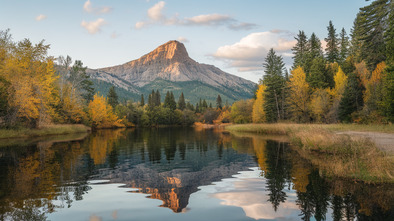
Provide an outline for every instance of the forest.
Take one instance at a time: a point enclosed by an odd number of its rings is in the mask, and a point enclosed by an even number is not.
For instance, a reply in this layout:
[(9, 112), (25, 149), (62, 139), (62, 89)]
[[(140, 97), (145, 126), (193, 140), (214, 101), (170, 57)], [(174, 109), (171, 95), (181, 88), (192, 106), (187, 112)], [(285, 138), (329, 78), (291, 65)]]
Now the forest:
[(394, 122), (394, 21), (393, 4), (388, 0), (375, 0), (358, 12), (349, 35), (343, 27), (339, 32), (330, 20), (328, 24), (324, 44), (315, 33), (307, 34), (301, 29), (295, 38), (297, 42), (292, 49), (294, 62), (290, 70), (286, 69), (282, 57), (271, 48), (263, 62), (264, 74), (258, 85), (254, 99), (237, 101), (232, 104), (224, 104), (219, 94), (215, 104), (208, 104), (203, 98), (196, 104), (189, 104), (183, 94), (176, 100), (172, 92), (168, 91), (164, 97), (164, 102), (158, 90), (154, 91), (146, 98), (142, 95), (140, 100), (119, 102), (118, 96), (113, 86), (106, 95), (94, 89), (92, 82), (86, 72), (86, 68), (80, 60), (72, 61), (70, 56), (54, 58), (48, 54), (49, 46), (42, 41), (34, 45), (28, 38), (15, 43), (9, 30), (0, 31), (0, 127), (8, 129), (17, 128), (38, 128), (50, 124), (83, 124), (96, 128), (174, 125), (191, 125), (196, 122), (215, 124), (226, 123), (267, 123), (282, 122), (313, 123), (387, 123)]

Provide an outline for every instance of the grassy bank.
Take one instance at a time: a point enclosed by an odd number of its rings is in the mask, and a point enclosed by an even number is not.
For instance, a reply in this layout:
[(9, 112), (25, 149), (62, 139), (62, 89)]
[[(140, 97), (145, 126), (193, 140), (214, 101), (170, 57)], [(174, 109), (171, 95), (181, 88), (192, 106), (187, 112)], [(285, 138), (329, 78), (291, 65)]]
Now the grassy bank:
[(320, 169), (329, 176), (333, 176), (365, 181), (366, 182), (394, 182), (394, 156), (388, 154), (379, 150), (370, 140), (362, 137), (357, 137), (334, 133), (338, 131), (363, 131), (386, 132), (393, 132), (392, 125), (384, 126), (368, 126), (360, 127), (353, 125), (328, 125), (306, 124), (246, 124), (244, 125), (233, 125), (226, 127), (226, 130), (233, 132), (249, 132), (275, 135), (288, 135), (290, 141), (293, 145), (295, 150), (304, 158), (309, 160)]
[(84, 125), (77, 125), (67, 124), (65, 125), (49, 125), (39, 129), (29, 129), (25, 128), (15, 129), (0, 129), (0, 139), (19, 138), (26, 138), (43, 136), (60, 135), (65, 134), (80, 133), (87, 132), (91, 130), (90, 128)]

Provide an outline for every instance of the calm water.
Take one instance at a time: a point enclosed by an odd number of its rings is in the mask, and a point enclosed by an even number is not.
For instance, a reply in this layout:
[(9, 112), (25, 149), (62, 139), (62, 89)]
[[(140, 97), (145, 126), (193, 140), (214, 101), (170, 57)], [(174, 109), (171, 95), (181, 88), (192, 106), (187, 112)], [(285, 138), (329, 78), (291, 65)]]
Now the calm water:
[(236, 136), (213, 130), (200, 130), (180, 128), (167, 129), (130, 130), (104, 130), (88, 135), (73, 135), (66, 137), (55, 137), (42, 141), (0, 141), (0, 203), (0, 220), (183, 220), (358, 220), (394, 220), (394, 190), (393, 185), (369, 185), (339, 180), (327, 179), (306, 161), (301, 159), (281, 137), (264, 137), (256, 135)]

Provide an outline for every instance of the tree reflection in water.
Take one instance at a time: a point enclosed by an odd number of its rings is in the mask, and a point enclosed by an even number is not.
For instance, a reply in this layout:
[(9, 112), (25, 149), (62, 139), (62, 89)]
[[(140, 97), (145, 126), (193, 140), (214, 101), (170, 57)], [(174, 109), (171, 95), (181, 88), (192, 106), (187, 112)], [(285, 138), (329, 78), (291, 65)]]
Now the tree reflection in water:
[(7, 146), (0, 149), (0, 220), (45, 220), (48, 214), (72, 206), (74, 202), (83, 200), (85, 194), (91, 189), (88, 179), (106, 179), (114, 183), (123, 183), (127, 187), (139, 188), (136, 192), (148, 194), (150, 198), (163, 200), (162, 207), (170, 208), (174, 213), (183, 212), (188, 207), (190, 196), (204, 186), (229, 178), (241, 171), (245, 171), (252, 166), (258, 166), (261, 170), (261, 176), (265, 183), (264, 192), (275, 213), (289, 200), (289, 193), (294, 193), (296, 206), (300, 209), (300, 220), (326, 220), (328, 215), (334, 220), (362, 220), (366, 219), (389, 220), (393, 215), (394, 185), (371, 185), (338, 179), (326, 178), (308, 162), (300, 158), (282, 138), (265, 137), (258, 135), (233, 135), (212, 130), (197, 130), (181, 128), (166, 129), (128, 130), (106, 130), (98, 131), (79, 141), (43, 142)]

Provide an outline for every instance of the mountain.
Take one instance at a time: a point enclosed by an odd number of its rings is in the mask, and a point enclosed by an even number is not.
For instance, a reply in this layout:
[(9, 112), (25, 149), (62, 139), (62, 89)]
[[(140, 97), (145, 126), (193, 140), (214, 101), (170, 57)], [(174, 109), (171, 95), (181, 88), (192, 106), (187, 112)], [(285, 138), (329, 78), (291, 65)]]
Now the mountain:
[(201, 98), (214, 103), (219, 93), (224, 101), (231, 103), (236, 100), (252, 98), (256, 85), (255, 83), (227, 73), (212, 65), (202, 64), (197, 62), (190, 58), (184, 45), (177, 41), (169, 41), (147, 54), (136, 60), (120, 65), (98, 69), (90, 69), (88, 72), (93, 80), (97, 88), (102, 94), (106, 94), (108, 89), (111, 84), (116, 86), (120, 92), (120, 97), (139, 99), (141, 94), (147, 95), (153, 90), (160, 90), (163, 99), (167, 91), (173, 91), (176, 98), (183, 92), (187, 100), (194, 104)]

